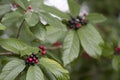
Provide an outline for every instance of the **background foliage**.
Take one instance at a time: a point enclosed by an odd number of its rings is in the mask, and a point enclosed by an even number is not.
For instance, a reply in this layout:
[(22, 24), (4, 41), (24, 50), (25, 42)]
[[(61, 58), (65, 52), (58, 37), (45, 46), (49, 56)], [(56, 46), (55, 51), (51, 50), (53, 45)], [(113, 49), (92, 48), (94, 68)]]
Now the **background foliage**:
[[(120, 80), (119, 73), (119, 68), (120, 63), (119, 50), (115, 51), (115, 47), (119, 48), (119, 33), (120, 35), (119, 28), (120, 25), (119, 20), (119, 14), (120, 10), (119, 5), (120, 1), (118, 0), (114, 1), (110, 0), (102, 0), (98, 1), (94, 0), (68, 0), (69, 12), (64, 12), (60, 11), (54, 7), (43, 4), (43, 0), (29, 0), (31, 1), (23, 0), (0, 0), (0, 46), (1, 44), (0, 51), (0, 80), (109, 80)], [(89, 14), (85, 17), (88, 21), (88, 25), (83, 25), (78, 30), (70, 29), (66, 22), (71, 19), (71, 16), (75, 18), (79, 15), (80, 9), (84, 3), (89, 9)], [(25, 60), (30, 54), (35, 53), (39, 58), (39, 63), (34, 66), (29, 66), (25, 65)], [(46, 55), (42, 55), (38, 46), (43, 45), (46, 47), (47, 53)], [(19, 5), (20, 6), (14, 6), (13, 2)], [(107, 16), (107, 21), (106, 19), (104, 16)]]

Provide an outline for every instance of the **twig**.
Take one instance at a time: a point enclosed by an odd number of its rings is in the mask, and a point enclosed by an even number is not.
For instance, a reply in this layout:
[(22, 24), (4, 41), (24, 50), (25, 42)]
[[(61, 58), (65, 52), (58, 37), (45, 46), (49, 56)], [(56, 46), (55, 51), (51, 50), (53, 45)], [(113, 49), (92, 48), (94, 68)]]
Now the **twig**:
[(2, 55), (14, 55), (14, 53), (8, 52), (3, 52), (5, 53), (0, 53), (0, 57)]
[(59, 47), (48, 47), (45, 49), (52, 50), (53, 50), (62, 48), (62, 46), (57, 46)]

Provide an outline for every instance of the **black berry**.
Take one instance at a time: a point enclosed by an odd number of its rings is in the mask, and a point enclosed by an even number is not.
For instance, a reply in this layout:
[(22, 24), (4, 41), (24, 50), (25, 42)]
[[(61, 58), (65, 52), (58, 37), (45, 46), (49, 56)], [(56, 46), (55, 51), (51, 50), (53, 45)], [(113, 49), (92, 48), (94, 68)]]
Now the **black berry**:
[(77, 16), (77, 20), (78, 18), (80, 22), (83, 18), (81, 16)]

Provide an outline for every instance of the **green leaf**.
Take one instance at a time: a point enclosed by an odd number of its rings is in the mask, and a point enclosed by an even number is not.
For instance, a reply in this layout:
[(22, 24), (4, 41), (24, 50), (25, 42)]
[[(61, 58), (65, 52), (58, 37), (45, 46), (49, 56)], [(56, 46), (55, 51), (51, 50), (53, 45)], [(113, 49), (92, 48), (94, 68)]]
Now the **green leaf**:
[(49, 57), (50, 58), (58, 62), (58, 63), (62, 63), (60, 55), (62, 54), (57, 53), (59, 54), (55, 54), (58, 52), (47, 51), (47, 54)]
[(30, 0), (30, 4), (35, 11), (40, 11), (38, 10), (42, 7), (43, 1), (44, 0)]
[(39, 17), (37, 16), (38, 15), (32, 12), (27, 12), (25, 15), (25, 19), (29, 26), (35, 26), (39, 21)]
[(94, 23), (98, 23), (102, 22), (106, 20), (106, 16), (105, 18), (102, 14), (95, 13), (94, 13), (87, 15), (86, 18), (89, 22)]
[(54, 7), (45, 5), (44, 5), (40, 7), (42, 8), (41, 9), (45, 10), (46, 12), (51, 13), (58, 16), (59, 17), (63, 19), (69, 19), (69, 16), (65, 13), (59, 10)]
[(40, 17), (41, 17), (49, 24), (54, 27), (56, 27), (62, 30), (66, 31), (67, 30), (65, 25), (60, 22), (60, 20), (56, 19), (58, 18), (53, 17), (49, 14), (45, 12), (41, 12), (39, 13)]
[(30, 66), (28, 70), (26, 80), (44, 80), (44, 76), (41, 70), (38, 66), (34, 65), (36, 66)]
[(7, 28), (5, 26), (0, 23), (0, 30), (5, 30)]
[(63, 44), (63, 54), (62, 59), (65, 66), (71, 62), (78, 57), (80, 48), (80, 45), (78, 36), (76, 32), (72, 30), (71, 30), (68, 32)]
[(2, 5), (0, 3), (0, 15), (3, 15), (11, 10), (11, 8), (10, 4), (6, 4)]
[(28, 0), (14, 0), (16, 4), (17, 3), (18, 4), (25, 10), (28, 8), (29, 4)]
[(73, 14), (71, 15), (75, 17), (79, 15), (80, 9), (80, 4), (76, 1), (78, 0), (68, 0), (68, 2), (70, 13)]
[(54, 43), (55, 42), (59, 40), (60, 39), (65, 36), (65, 31), (62, 30), (57, 28), (58, 27), (49, 26), (45, 29), (47, 29), (46, 42)]
[(29, 46), (28, 45), (19, 40), (11, 38), (7, 39), (0, 39), (0, 45), (5, 49), (12, 52), (19, 54), (21, 50), (27, 49), (25, 48)]
[(78, 30), (78, 34), (81, 42), (81, 44), (84, 49), (91, 57), (98, 58), (101, 54), (102, 52), (101, 45), (104, 43), (103, 40), (97, 30), (90, 24), (89, 24), (85, 26), (84, 26)]
[(19, 73), (23, 71), (25, 67), (25, 62), (23, 60), (17, 59), (15, 60), (13, 60), (6, 64), (4, 68), (2, 69), (2, 73), (0, 75), (0, 80), (14, 80), (19, 74)]
[(116, 55), (116, 57), (115, 55), (112, 61), (112, 65), (114, 70), (118, 71), (120, 68), (120, 56)]
[(2, 19), (1, 23), (2, 22), (5, 23), (9, 23), (18, 21), (19, 19), (23, 17), (23, 15), (21, 13), (17, 12), (13, 12), (6, 14)]
[[(35, 38), (31, 31), (30, 32), (30, 28), (28, 24), (24, 24), (22, 28), (21, 27), (21, 31), (20, 34), (19, 39), (30, 45), (34, 45), (33, 44), (32, 42)], [(37, 44), (38, 44), (38, 43), (37, 42)]]
[(42, 58), (38, 61), (41, 63), (38, 63), (44, 67), (44, 68), (48, 70), (53, 74), (54, 74), (57, 79), (58, 80), (70, 80), (69, 76), (69, 72), (65, 69), (59, 64), (55, 61), (51, 59), (46, 58)]
[(38, 47), (29, 47), (25, 48), (25, 49), (20, 51), (20, 55), (22, 56), (27, 55), (31, 55), (33, 53), (38, 53), (39, 49)]
[(114, 50), (113, 43), (110, 42), (112, 41), (106, 41), (106, 42), (103, 47), (102, 55), (105, 57), (109, 58), (110, 57), (114, 54)]
[(43, 25), (39, 23), (40, 24), (38, 24), (35, 26), (30, 28), (30, 29), (34, 36), (40, 40), (44, 41), (46, 36), (46, 30), (44, 25), (43, 27)]

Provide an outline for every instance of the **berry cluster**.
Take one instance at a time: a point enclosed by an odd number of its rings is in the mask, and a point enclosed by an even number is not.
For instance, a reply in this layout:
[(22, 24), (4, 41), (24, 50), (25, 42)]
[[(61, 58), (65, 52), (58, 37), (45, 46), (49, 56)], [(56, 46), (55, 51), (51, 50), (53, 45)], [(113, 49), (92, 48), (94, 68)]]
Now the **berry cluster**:
[(38, 58), (36, 54), (33, 53), (29, 56), (28, 57), (25, 61), (25, 62), (27, 66), (33, 65), (33, 66), (39, 62)]
[(76, 18), (71, 17), (71, 18), (68, 22), (68, 26), (71, 28), (76, 30), (82, 27), (82, 26), (87, 24), (88, 22), (87, 18), (86, 20), (85, 17), (81, 16), (77, 16)]
[(30, 12), (32, 10), (32, 6), (30, 5), (27, 10), (24, 11), (26, 12)]
[(40, 45), (39, 48), (41, 50), (41, 54), (44, 55), (46, 54), (46, 48), (44, 46)]

